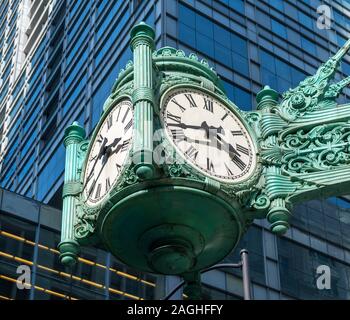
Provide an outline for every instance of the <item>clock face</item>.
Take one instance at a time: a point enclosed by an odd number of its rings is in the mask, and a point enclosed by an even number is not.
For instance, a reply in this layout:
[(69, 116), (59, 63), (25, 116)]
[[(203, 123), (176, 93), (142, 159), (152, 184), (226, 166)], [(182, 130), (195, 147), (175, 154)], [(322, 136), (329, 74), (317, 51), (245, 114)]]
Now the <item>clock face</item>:
[(90, 205), (96, 205), (102, 201), (115, 184), (125, 164), (132, 143), (133, 123), (133, 111), (131, 101), (125, 100), (117, 104), (110, 112), (100, 127), (89, 153), (84, 176), (84, 191), (86, 199), (86, 203)]
[(245, 180), (254, 172), (256, 165), (256, 151), (254, 145), (250, 136), (244, 125), (240, 120), (231, 110), (218, 100), (207, 94), (193, 89), (180, 89), (170, 92), (164, 100), (162, 108), (162, 121), (168, 137), (173, 143), (180, 154), (189, 163), (205, 174), (210, 176), (215, 179), (232, 183), (236, 183)]

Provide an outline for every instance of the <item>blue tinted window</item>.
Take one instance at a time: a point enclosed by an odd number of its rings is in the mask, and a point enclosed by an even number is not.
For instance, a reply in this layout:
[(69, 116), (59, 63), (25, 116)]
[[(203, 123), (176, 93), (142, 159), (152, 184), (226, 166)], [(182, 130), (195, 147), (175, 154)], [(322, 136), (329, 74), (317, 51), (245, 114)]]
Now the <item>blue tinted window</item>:
[(15, 170), (16, 167), (14, 163), (12, 163), (9, 168), (9, 170), (8, 170), (3, 178), (1, 185), (4, 189), (5, 188), (10, 179), (13, 178)]
[(87, 76), (85, 73), (80, 80), (77, 83), (76, 87), (72, 90), (68, 99), (64, 102), (63, 109), (63, 114), (67, 113), (68, 112), (70, 108), (72, 108), (79, 98), (84, 94), (83, 89), (85, 89), (85, 88), (87, 81)]
[(229, 82), (224, 80), (221, 81), (223, 81), (223, 85), (225, 89), (225, 92), (229, 99), (233, 101), (234, 99), (234, 89), (233, 85)]
[(243, 13), (244, 13), (244, 1), (242, 0), (229, 0), (228, 3), (231, 8), (235, 9), (240, 12)]
[(29, 156), (30, 157), (26, 159), (24, 167), (19, 171), (18, 176), (18, 182), (22, 182), (20, 181), (24, 179), (23, 178), (28, 176), (28, 172), (31, 168), (34, 162), (35, 158), (35, 153), (33, 153)]
[(287, 34), (286, 27), (282, 24), (276, 20), (275, 20), (271, 18), (271, 27), (272, 31), (285, 39), (287, 38)]
[(28, 139), (23, 146), (21, 152), (21, 158), (25, 157), (25, 156), (32, 145), (37, 136), (38, 132), (38, 131), (35, 127), (35, 130), (34, 130), (29, 134)]
[(291, 77), (291, 66), (286, 63), (278, 59), (275, 60), (276, 70), (276, 74), (280, 77), (290, 82), (292, 80)]
[(238, 72), (246, 76), (247, 77), (249, 77), (249, 67), (248, 60), (240, 55), (235, 53), (233, 53), (233, 58), (232, 56), (233, 62), (233, 69)]
[(99, 65), (104, 57), (109, 51), (112, 45), (116, 43), (120, 32), (129, 19), (129, 11), (125, 11), (121, 16), (120, 20), (117, 24), (115, 29), (113, 33), (108, 37), (103, 42), (96, 56), (95, 63), (95, 65)]
[(232, 67), (232, 60), (231, 51), (229, 50), (225, 47), (221, 45), (216, 43), (215, 46), (215, 59), (220, 62), (224, 65), (229, 66), (227, 67)]
[(179, 38), (182, 39), (183, 42), (192, 47), (195, 48), (196, 46), (195, 31), (186, 25), (182, 23), (179, 23)]
[(185, 6), (180, 4), (179, 7), (179, 21), (194, 29), (195, 29), (196, 25), (196, 16), (194, 12), (190, 9)]
[(247, 42), (239, 36), (235, 34), (231, 33), (231, 45), (232, 51), (236, 52), (238, 54), (246, 57), (247, 55)]
[[(90, 10), (90, 2), (88, 2), (86, 1), (83, 6), (84, 9), (83, 12), (79, 14), (79, 16), (78, 20), (73, 22), (71, 25), (71, 27), (68, 32), (68, 41), (70, 42), (75, 35), (76, 37), (78, 29), (81, 27), (84, 22), (89, 20), (89, 16), (88, 14)], [(80, 4), (79, 0), (78, 3)], [(77, 4), (76, 7), (78, 7)]]
[(38, 185), (37, 183), (38, 188), (37, 197), (39, 201), (42, 201), (44, 197), (52, 187), (53, 185), (63, 172), (65, 164), (65, 149), (62, 142), (58, 147), (50, 159), (44, 167), (39, 175), (38, 180)]
[(340, 47), (344, 45), (346, 43), (347, 39), (346, 39), (342, 36), (338, 34), (337, 35), (337, 42), (339, 47), (340, 45)]
[(215, 24), (214, 27), (214, 40), (227, 48), (230, 48), (231, 46), (231, 41), (230, 32), (225, 29), (222, 27)]
[(275, 61), (274, 57), (265, 51), (264, 50), (260, 50), (260, 63), (262, 67), (263, 68), (268, 70), (273, 73), (276, 73)]
[(71, 69), (68, 76), (65, 81), (65, 89), (68, 90), (72, 84), (76, 79), (79, 72), (83, 69), (84, 69), (85, 63), (87, 59), (88, 55), (87, 48), (86, 48), (80, 58), (77, 59), (77, 62), (73, 69)]
[(93, 107), (92, 122), (92, 126), (94, 127), (98, 121), (102, 112), (102, 108), (104, 104), (110, 93), (116, 79), (117, 79), (118, 73), (120, 69), (125, 67), (127, 61), (131, 59), (131, 52), (128, 47), (123, 51), (123, 52), (114, 66), (105, 77), (100, 84), (93, 95), (92, 100)]
[(196, 45), (197, 49), (210, 57), (214, 57), (214, 43), (212, 39), (206, 36), (199, 33), (198, 33), (196, 37)]
[(283, 0), (269, 0), (269, 4), (273, 7), (281, 11), (285, 10), (284, 9)]
[(75, 42), (74, 46), (68, 54), (67, 57), (66, 64), (69, 65), (76, 55), (81, 46), (85, 41), (88, 35), (89, 31), (88, 24), (86, 24), (83, 28), (82, 32), (79, 36), (76, 42)]
[(118, 0), (108, 11), (108, 15), (107, 16), (103, 18), (102, 23), (97, 29), (97, 38), (101, 38), (108, 27), (112, 25), (113, 24), (113, 20), (118, 12), (123, 2), (122, 0)]
[(314, 55), (318, 52), (316, 52), (316, 47), (314, 43), (305, 38), (306, 37), (301, 36), (301, 40), (302, 48), (308, 52), (309, 53), (313, 55)]
[(306, 74), (296, 69), (293, 68), (291, 69), (292, 73), (292, 85), (295, 86), (299, 84), (299, 83), (305, 79), (306, 75)]
[(213, 39), (213, 22), (206, 18), (198, 14), (196, 14), (196, 28), (197, 32), (204, 34), (208, 37), (212, 39)]
[(302, 24), (306, 27), (310, 29), (313, 29), (313, 21), (311, 17), (307, 15), (300, 11), (298, 11), (298, 19), (301, 24)]
[(342, 65), (342, 69), (343, 73), (344, 73), (349, 76), (350, 76), (350, 64), (346, 62), (343, 62)]
[(252, 109), (252, 105), (251, 94), (248, 92), (238, 87), (234, 87), (234, 101), (237, 106), (242, 110), (244, 110), (248, 111)]

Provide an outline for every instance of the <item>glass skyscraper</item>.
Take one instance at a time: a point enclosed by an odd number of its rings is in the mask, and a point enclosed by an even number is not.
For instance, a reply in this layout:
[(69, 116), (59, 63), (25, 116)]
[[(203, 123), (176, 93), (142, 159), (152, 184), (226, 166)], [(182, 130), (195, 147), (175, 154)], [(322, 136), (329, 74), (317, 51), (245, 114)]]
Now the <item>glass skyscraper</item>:
[[(255, 95), (267, 84), (281, 93), (295, 86), (309, 74), (314, 74), (319, 65), (335, 52), (350, 37), (350, 1), (342, 0), (94, 0), (0, 0), (0, 183), (2, 187), (0, 209), (0, 298), (29, 299), (121, 299), (150, 299), (160, 297), (178, 280), (174, 277), (166, 278), (140, 274), (123, 266), (110, 255), (98, 248), (85, 248), (78, 265), (72, 274), (59, 265), (56, 248), (58, 240), (65, 153), (62, 141), (64, 129), (76, 119), (90, 135), (99, 119), (105, 101), (119, 72), (133, 56), (129, 46), (130, 28), (141, 20), (155, 27), (157, 47), (173, 46), (208, 60), (221, 77), (228, 96), (243, 110), (255, 109)], [(256, 221), (238, 246), (249, 250), (253, 299), (350, 299), (350, 201), (345, 197), (312, 201), (298, 206), (293, 210), (292, 227), (285, 237), (277, 237), (270, 232), (266, 221)], [(240, 273), (236, 271), (211, 271), (203, 277), (205, 299), (239, 299), (243, 297)], [(32, 289), (16, 290), (16, 267), (22, 263), (32, 268)], [(319, 276), (316, 271), (319, 265), (328, 265), (331, 271), (331, 289), (317, 290), (316, 281)], [(331, 29), (319, 29), (316, 23), (321, 14), (316, 11), (322, 5), (328, 6), (332, 12)], [(346, 57), (335, 79), (339, 80), (350, 74), (350, 58)], [(239, 258), (238, 249), (224, 260), (235, 263)], [(350, 101), (350, 90), (346, 89), (338, 102)]]

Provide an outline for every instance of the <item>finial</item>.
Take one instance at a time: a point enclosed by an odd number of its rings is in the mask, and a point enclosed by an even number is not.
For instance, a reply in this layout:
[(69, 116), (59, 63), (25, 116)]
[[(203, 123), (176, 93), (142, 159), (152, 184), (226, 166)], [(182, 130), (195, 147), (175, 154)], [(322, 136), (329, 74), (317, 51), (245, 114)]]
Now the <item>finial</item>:
[(137, 25), (132, 28), (131, 33), (131, 42), (133, 42), (136, 38), (140, 37), (144, 37), (148, 38), (153, 42), (155, 38), (155, 32), (153, 28), (142, 21)]
[(259, 106), (263, 101), (264, 101), (268, 99), (276, 102), (277, 104), (278, 98), (278, 92), (273, 89), (269, 88), (271, 87), (267, 85), (265, 85), (263, 89), (257, 94), (256, 100)]

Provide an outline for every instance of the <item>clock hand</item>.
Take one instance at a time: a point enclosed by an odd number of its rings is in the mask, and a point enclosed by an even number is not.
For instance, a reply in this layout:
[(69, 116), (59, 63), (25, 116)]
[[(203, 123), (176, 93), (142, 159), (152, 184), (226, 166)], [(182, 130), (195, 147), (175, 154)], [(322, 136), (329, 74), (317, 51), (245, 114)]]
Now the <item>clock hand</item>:
[(206, 138), (209, 139), (210, 133), (210, 131), (214, 131), (215, 129), (215, 131), (220, 133), (225, 134), (224, 131), (223, 127), (222, 126), (218, 127), (212, 126), (208, 126), (207, 122), (205, 121), (201, 124), (201, 128), (205, 130), (206, 134)]
[(229, 143), (225, 141), (222, 137), (217, 134), (218, 135), (214, 136), (214, 139), (221, 144), (229, 151), (229, 156), (232, 158), (237, 156), (241, 157), (241, 154)]
[(215, 130), (219, 131), (223, 133), (223, 128), (220, 126), (221, 127), (209, 126), (208, 125), (205, 121), (200, 125), (186, 125), (185, 123), (181, 123), (169, 124), (169, 126), (175, 126), (184, 129), (202, 129), (206, 131), (207, 135), (208, 137), (209, 135), (209, 130)]
[(108, 154), (109, 155), (113, 147), (117, 146), (118, 144), (121, 140), (121, 138), (115, 138), (115, 139), (110, 145), (106, 146), (105, 147), (105, 154)]
[(117, 147), (115, 150), (111, 151), (112, 150), (112, 146), (119, 143), (121, 139), (122, 138), (116, 138), (114, 142), (107, 147), (106, 151), (103, 156), (102, 162), (103, 164), (93, 184), (92, 185), (88, 194), (88, 196), (89, 198), (91, 194), (95, 187), (96, 183), (98, 180), (103, 170), (105, 165), (107, 162), (109, 157), (114, 153), (116, 153), (116, 154), (121, 150), (122, 146), (122, 144), (117, 145)]
[(86, 188), (87, 184), (90, 180), (91, 179), (90, 177), (92, 176), (97, 163), (104, 154), (105, 152), (105, 146), (108, 141), (108, 139), (106, 138), (104, 138), (103, 142), (100, 148), (99, 152), (96, 156), (96, 159), (91, 170), (90, 169), (90, 173), (86, 181), (86, 182), (83, 187), (83, 191)]

